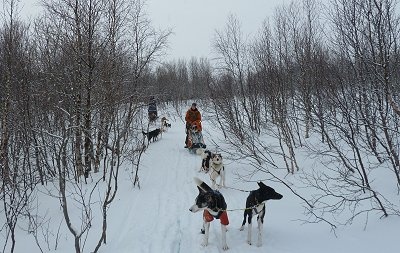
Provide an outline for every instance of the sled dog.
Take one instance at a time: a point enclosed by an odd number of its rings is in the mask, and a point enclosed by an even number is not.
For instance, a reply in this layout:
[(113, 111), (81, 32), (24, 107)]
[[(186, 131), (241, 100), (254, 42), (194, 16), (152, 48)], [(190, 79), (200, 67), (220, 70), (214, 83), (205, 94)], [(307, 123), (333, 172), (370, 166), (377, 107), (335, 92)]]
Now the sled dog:
[(258, 182), (259, 189), (251, 191), (249, 195), (246, 200), (246, 208), (244, 212), (244, 217), (240, 231), (243, 231), (246, 221), (246, 217), (248, 222), (248, 230), (247, 241), (250, 246), (252, 243), (252, 225), (251, 221), (253, 216), (258, 215), (257, 219), (258, 225), (258, 240), (257, 245), (258, 247), (262, 246), (262, 239), (263, 225), (265, 213), (265, 205), (264, 201), (272, 199), (277, 200), (281, 199), (283, 196), (275, 191), (272, 187), (266, 186), (263, 182)]
[(150, 131), (147, 133), (144, 131), (142, 131), (143, 135), (147, 137), (149, 144), (152, 140), (153, 142), (159, 139), (158, 138), (158, 137), (161, 131), (160, 128), (157, 128), (157, 129)]
[(220, 180), (218, 187), (225, 187), (225, 170), (223, 162), (223, 159), (221, 154), (215, 154), (215, 153), (211, 155), (210, 168), (210, 177), (212, 184), (212, 188), (215, 189), (216, 185), (216, 180), (219, 176)]
[(227, 209), (227, 205), (223, 196), (219, 191), (213, 189), (204, 182), (197, 178), (193, 178), (196, 184), (199, 191), (199, 193), (195, 200), (195, 205), (191, 206), (189, 210), (194, 213), (203, 210), (203, 226), (202, 233), (204, 233), (204, 236), (202, 244), (204, 246), (208, 245), (210, 222), (215, 219), (219, 219), (221, 224), (222, 242), (222, 249), (227, 251), (228, 247), (226, 240), (226, 233), (227, 229), (226, 227), (229, 223), (229, 221), (226, 209)]
[(210, 162), (211, 160), (212, 152), (208, 150), (203, 150), (202, 154), (201, 152), (202, 162), (199, 172), (203, 172), (208, 173), (210, 168)]
[(161, 132), (166, 132), (168, 128), (172, 127), (171, 126), (171, 125), (172, 124), (168, 123), (168, 119), (166, 117), (162, 117), (161, 120)]

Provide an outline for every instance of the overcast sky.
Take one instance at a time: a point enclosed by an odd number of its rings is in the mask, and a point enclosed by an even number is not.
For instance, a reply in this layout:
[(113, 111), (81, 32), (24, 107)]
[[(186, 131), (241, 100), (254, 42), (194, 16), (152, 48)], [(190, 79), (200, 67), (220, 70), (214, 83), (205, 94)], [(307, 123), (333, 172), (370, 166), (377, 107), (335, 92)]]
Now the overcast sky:
[(174, 34), (170, 37), (170, 49), (168, 58), (187, 58), (193, 56), (211, 58), (212, 49), (211, 45), (216, 29), (220, 30), (224, 28), (227, 22), (228, 16), (232, 14), (236, 15), (241, 23), (244, 35), (254, 35), (261, 26), (264, 19), (268, 17), (272, 17), (275, 7), (289, 1), (285, 0), (147, 0), (148, 12), (152, 19), (155, 26), (165, 28), (169, 27), (173, 29)]
[[(254, 35), (261, 26), (264, 19), (273, 15), (276, 6), (291, 2), (288, 0), (146, 0), (147, 7), (147, 11), (155, 27), (164, 29), (171, 28), (173, 32), (170, 38), (170, 47), (167, 58), (169, 59), (184, 58), (189, 59), (191, 56), (211, 58), (212, 48), (211, 43), (213, 39), (216, 29), (220, 30), (224, 28), (230, 14), (236, 15), (241, 23), (243, 33), (250, 36)], [(39, 0), (20, 0), (22, 9), (21, 16), (35, 16), (39, 10), (38, 4)]]

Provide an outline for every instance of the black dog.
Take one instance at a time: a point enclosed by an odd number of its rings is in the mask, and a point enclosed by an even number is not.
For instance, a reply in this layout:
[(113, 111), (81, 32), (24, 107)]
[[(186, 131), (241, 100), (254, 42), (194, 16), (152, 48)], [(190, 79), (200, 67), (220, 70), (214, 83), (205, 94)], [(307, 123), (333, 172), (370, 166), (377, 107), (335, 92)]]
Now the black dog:
[(226, 209), (227, 209), (227, 205), (223, 196), (219, 191), (214, 190), (200, 179), (196, 178), (195, 179), (199, 192), (198, 196), (196, 198), (195, 203), (189, 210), (192, 212), (197, 212), (203, 209), (203, 226), (202, 233), (204, 233), (204, 239), (202, 245), (207, 247), (208, 243), (210, 223), (215, 219), (219, 219), (221, 223), (222, 239), (222, 246), (223, 250), (227, 250), (228, 248), (226, 241), (226, 227), (229, 223), (229, 221)]
[(212, 156), (212, 152), (208, 150), (203, 150), (205, 151), (201, 154), (202, 158), (202, 163), (199, 172), (202, 171), (203, 171), (207, 174), (210, 168), (210, 161)]
[(250, 192), (249, 196), (247, 197), (246, 204), (246, 209), (244, 212), (244, 217), (240, 231), (244, 230), (244, 226), (246, 222), (246, 218), (248, 215), (248, 235), (247, 240), (248, 244), (252, 244), (251, 234), (252, 226), (251, 222), (253, 215), (258, 215), (257, 219), (258, 225), (258, 242), (257, 246), (261, 247), (262, 243), (262, 234), (263, 228), (262, 228), (264, 220), (265, 212), (265, 205), (264, 201), (272, 199), (279, 200), (284, 196), (275, 191), (274, 189), (268, 186), (261, 182), (258, 181), (259, 189)]
[(161, 131), (158, 127), (157, 129), (151, 131), (147, 133), (143, 131), (142, 130), (143, 135), (147, 137), (148, 141), (149, 142), (158, 140), (158, 135), (159, 135)]

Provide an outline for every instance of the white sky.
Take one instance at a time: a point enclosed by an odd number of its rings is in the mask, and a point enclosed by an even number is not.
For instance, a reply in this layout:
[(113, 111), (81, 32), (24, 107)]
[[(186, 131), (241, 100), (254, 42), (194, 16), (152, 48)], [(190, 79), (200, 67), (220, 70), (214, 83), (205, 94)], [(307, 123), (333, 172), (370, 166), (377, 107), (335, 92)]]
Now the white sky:
[[(168, 59), (184, 58), (189, 59), (191, 56), (211, 58), (212, 49), (211, 45), (216, 29), (220, 30), (224, 28), (230, 14), (236, 15), (241, 23), (244, 35), (253, 35), (257, 32), (265, 18), (272, 17), (275, 7), (289, 2), (289, 0), (146, 0), (147, 6), (147, 12), (153, 22), (154, 27), (164, 29), (171, 28), (173, 31), (169, 41)], [(34, 16), (38, 13), (39, 9), (37, 0), (20, 0), (20, 5), (23, 9), (21, 15), (24, 17)]]
[[(212, 42), (216, 30), (224, 29), (229, 15), (231, 14), (236, 15), (241, 23), (242, 32), (246, 37), (250, 37), (256, 34), (261, 27), (263, 21), (267, 18), (272, 18), (274, 12), (276, 7), (281, 5), (290, 3), (292, 0), (145, 0), (147, 4), (147, 11), (153, 23), (154, 27), (165, 29), (170, 28), (174, 31), (169, 40), (169, 47), (167, 59), (171, 59), (184, 58), (189, 59), (191, 56), (212, 58)], [(39, 10), (38, 4), (39, 0), (19, 0), (23, 9), (21, 15), (25, 17), (35, 16)], [(3, 6), (3, 0), (0, 0), (0, 6)], [(318, 0), (321, 2), (326, 2), (329, 0)], [(400, 10), (400, 4), (397, 9)]]
[(155, 26), (165, 28), (169, 27), (173, 29), (174, 34), (170, 37), (170, 58), (187, 58), (193, 56), (211, 58), (212, 49), (211, 45), (216, 29), (220, 30), (224, 28), (230, 14), (236, 15), (241, 23), (244, 35), (252, 35), (257, 32), (265, 18), (272, 17), (275, 7), (289, 1), (285, 0), (147, 0), (148, 8), (148, 12), (152, 19)]

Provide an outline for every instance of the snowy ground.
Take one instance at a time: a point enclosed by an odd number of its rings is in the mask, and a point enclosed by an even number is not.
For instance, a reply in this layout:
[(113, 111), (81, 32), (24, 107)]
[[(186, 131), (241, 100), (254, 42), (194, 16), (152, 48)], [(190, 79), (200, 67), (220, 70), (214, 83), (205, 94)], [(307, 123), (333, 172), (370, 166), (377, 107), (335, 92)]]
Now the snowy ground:
[[(115, 217), (116, 223), (112, 224), (118, 232), (110, 234), (110, 244), (103, 248), (103, 252), (221, 252), (221, 238), (219, 221), (215, 221), (211, 224), (209, 245), (205, 248), (201, 246), (202, 236), (199, 232), (202, 224), (202, 213), (192, 213), (188, 210), (198, 193), (193, 177), (198, 177), (209, 183), (209, 176), (198, 172), (201, 162), (201, 157), (189, 153), (184, 147), (184, 125), (180, 120), (172, 122), (172, 127), (158, 142), (151, 144), (144, 157), (141, 175), (141, 189), (132, 189), (129, 183), (125, 185), (126, 189), (121, 189), (121, 198), (120, 203), (114, 203), (111, 212)], [(255, 243), (251, 246), (246, 243), (247, 231), (239, 231), (243, 217), (243, 210), (229, 212), (230, 223), (227, 234), (227, 240), (230, 252), (272, 252), (276, 253), (345, 252), (397, 252), (396, 244), (400, 222), (400, 218), (391, 218), (380, 220), (370, 219), (366, 229), (363, 221), (350, 227), (340, 228), (335, 236), (326, 224), (314, 224), (302, 225), (303, 209), (298, 198), (281, 185), (269, 183), (274, 189), (285, 196), (282, 200), (268, 202), (264, 230), (263, 247), (257, 248)], [(227, 172), (227, 185), (233, 188), (248, 190), (258, 189), (257, 183), (242, 183), (233, 173), (241, 168), (230, 161), (225, 161)], [(228, 209), (239, 209), (244, 208), (248, 193), (232, 189), (220, 189), (228, 205)], [(207, 132), (207, 128), (211, 123), (203, 120), (205, 141), (211, 136), (218, 137), (216, 133)], [(123, 220), (120, 210), (126, 210)], [(256, 228), (254, 224), (253, 231), (255, 236)], [(212, 142), (208, 139), (208, 144)]]
[[(133, 187), (130, 174), (131, 168), (121, 171), (117, 200), (112, 203), (108, 213), (108, 243), (100, 248), (100, 252), (111, 252), (126, 253), (133, 252), (168, 253), (182, 252), (187, 253), (222, 252), (219, 220), (211, 223), (209, 244), (206, 248), (201, 246), (202, 236), (200, 229), (202, 225), (202, 212), (192, 213), (188, 210), (198, 193), (193, 177), (199, 177), (207, 183), (210, 182), (208, 175), (198, 172), (201, 162), (201, 157), (190, 153), (184, 147), (184, 123), (178, 118), (170, 118), (171, 127), (156, 143), (151, 143), (143, 158), (140, 173), (140, 189)], [(398, 233), (400, 225), (399, 217), (380, 219), (371, 216), (366, 227), (365, 220), (358, 220), (351, 226), (337, 228), (337, 238), (326, 224), (303, 224), (304, 217), (301, 201), (282, 185), (275, 183), (265, 182), (284, 196), (282, 200), (268, 202), (264, 227), (263, 246), (259, 247), (246, 244), (247, 231), (239, 231), (243, 217), (243, 210), (237, 210), (228, 212), (230, 223), (227, 234), (228, 252), (246, 253), (259, 252), (282, 253), (304, 253), (317, 252), (332, 253), (343, 252), (384, 253), (398, 252)], [(246, 183), (237, 179), (235, 173), (242, 167), (233, 161), (225, 160), (227, 172), (227, 185), (233, 188), (248, 190), (258, 189), (256, 183)], [(230, 210), (244, 208), (248, 193), (229, 188), (221, 189)], [(62, 222), (58, 245), (58, 250), (50, 252), (74, 252), (72, 238)], [(29, 235), (21, 233), (17, 239), (17, 252), (40, 252)], [(58, 200), (52, 199), (55, 208), (48, 211), (53, 221), (58, 224), (63, 220)], [(98, 234), (87, 237), (85, 252), (91, 252), (98, 239)], [(212, 123), (203, 120), (206, 143), (211, 143), (211, 136), (218, 137), (218, 133), (206, 132)], [(256, 238), (256, 225), (253, 225), (253, 243)], [(92, 230), (99, 228), (101, 224), (95, 224)], [(54, 248), (54, 242), (50, 242), (50, 248)]]

